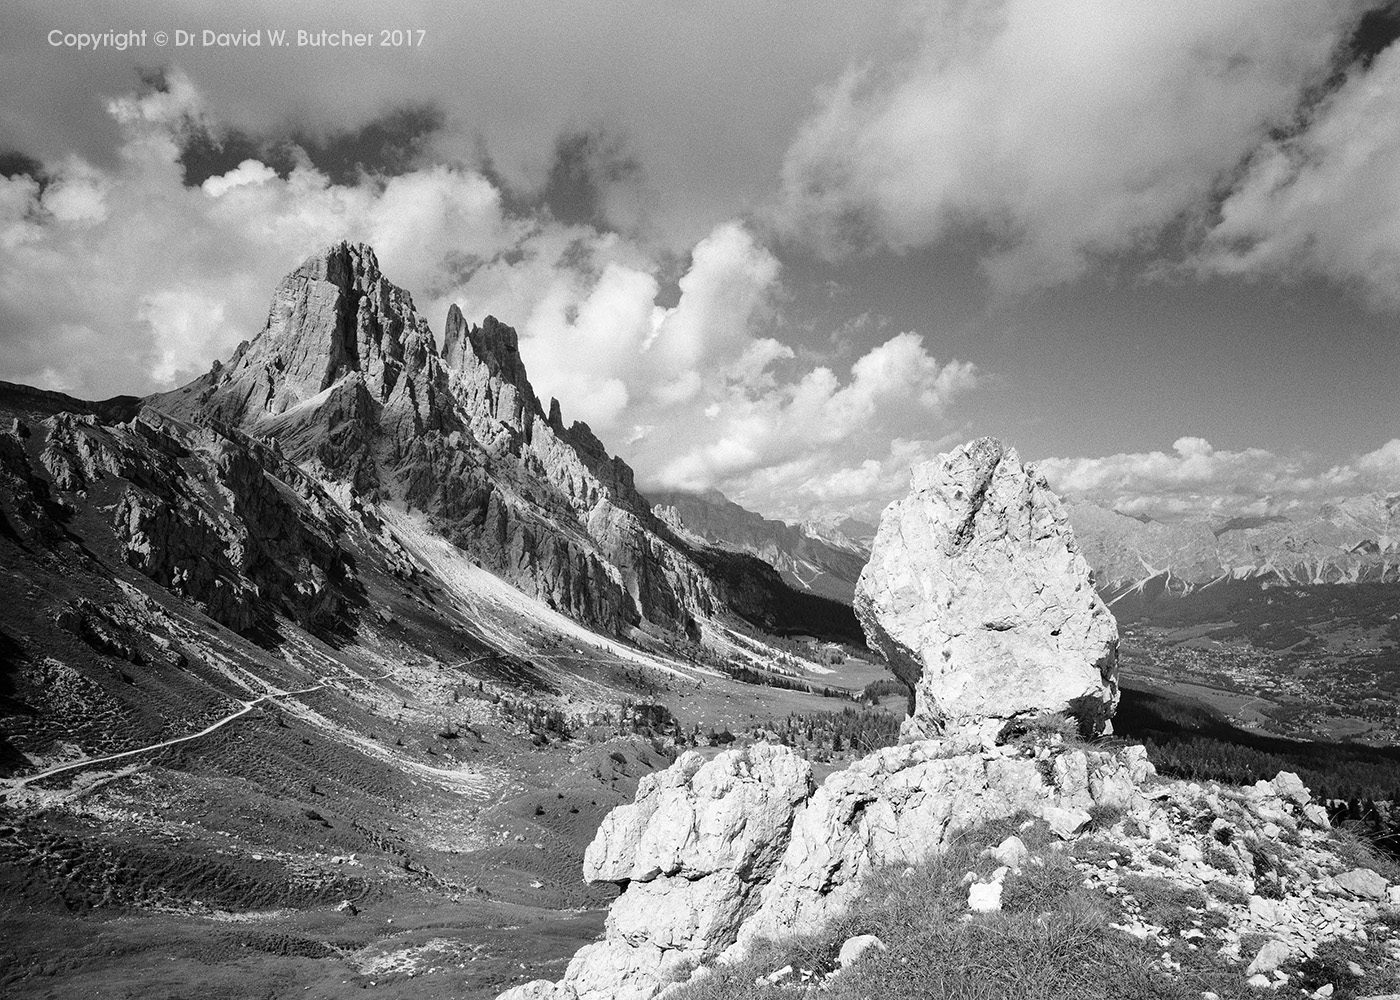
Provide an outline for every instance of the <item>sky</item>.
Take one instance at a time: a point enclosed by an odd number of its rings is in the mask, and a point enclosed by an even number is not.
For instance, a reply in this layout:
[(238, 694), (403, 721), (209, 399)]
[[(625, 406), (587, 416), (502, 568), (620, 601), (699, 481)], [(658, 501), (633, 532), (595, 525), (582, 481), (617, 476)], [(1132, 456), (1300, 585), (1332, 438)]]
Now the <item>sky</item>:
[[(160, 0), (9, 1), (0, 11), (0, 377), (94, 398), (167, 389), (193, 378), (261, 329), (275, 282), (324, 243), (363, 239), (440, 334), (448, 304), (516, 326), (533, 384), (635, 466), (643, 489), (718, 489), (749, 508), (784, 519), (874, 517), (907, 488), (909, 467), (976, 435), (997, 435), (1037, 462), (1060, 492), (1162, 520), (1298, 511), (1364, 492), (1400, 492), (1400, 41), (1400, 2), (1369, 0), (1179, 0), (1168, 5), (1099, 0), (847, 0), (405, 3)], [(370, 47), (298, 45), (297, 31), (366, 33)], [(411, 45), (378, 45), (394, 29)]]

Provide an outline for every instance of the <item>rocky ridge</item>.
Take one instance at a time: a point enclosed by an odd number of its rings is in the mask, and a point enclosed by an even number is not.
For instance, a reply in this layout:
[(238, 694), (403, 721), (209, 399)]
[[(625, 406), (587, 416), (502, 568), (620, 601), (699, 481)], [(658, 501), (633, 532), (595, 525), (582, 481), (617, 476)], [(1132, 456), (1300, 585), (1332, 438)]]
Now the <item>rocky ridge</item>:
[(61, 540), (73, 511), (99, 503), (106, 511), (119, 558), (169, 591), (200, 606), (212, 619), (236, 631), (274, 630), (278, 615), (319, 635), (329, 636), (350, 629), (363, 592), (346, 539), (353, 527), (343, 510), (316, 481), (283, 456), (278, 448), (239, 434), (189, 426), (150, 410), (123, 422), (103, 425), (94, 415), (59, 412), (32, 425), (16, 419), (0, 441), (0, 468), (13, 504), (28, 515), (10, 531)]
[(700, 493), (677, 491), (650, 491), (654, 513), (678, 532), (692, 535), (704, 544), (721, 546), (752, 555), (774, 567), (791, 587), (849, 604), (853, 601), (855, 581), (868, 557), (868, 549), (834, 529), (824, 529), (812, 524), (792, 525), (748, 511), (715, 489)]
[(914, 707), (903, 731), (911, 737), (950, 736), (960, 730), (976, 730), (985, 737), (1012, 719), (1046, 713), (1060, 713), (1075, 718), (1084, 734), (1104, 733), (1117, 702), (1117, 625), (1093, 587), (1093, 576), (1078, 548), (1061, 504), (1039, 472), (1022, 465), (1015, 450), (983, 437), (913, 470), (911, 493), (885, 510), (869, 561), (857, 583), (856, 610), (870, 643), (914, 693)]
[(515, 331), (489, 316), (480, 327), (467, 325), (459, 310), (449, 312), (441, 353), (410, 295), (384, 278), (371, 247), (341, 243), (322, 250), (285, 278), (277, 288), (264, 330), (195, 383), (148, 401), (150, 406), (190, 421), (237, 428), (257, 437), (273, 437), (296, 462), (312, 462), (328, 477), (347, 482), (361, 495), (376, 502), (399, 501), (428, 512), (436, 529), (507, 581), (584, 623), (616, 631), (644, 621), (694, 634), (698, 618), (714, 613), (714, 598), (701, 575), (665, 536), (634, 487), (626, 465), (609, 457), (585, 424), (565, 428), (556, 405), (547, 419), (523, 369)]

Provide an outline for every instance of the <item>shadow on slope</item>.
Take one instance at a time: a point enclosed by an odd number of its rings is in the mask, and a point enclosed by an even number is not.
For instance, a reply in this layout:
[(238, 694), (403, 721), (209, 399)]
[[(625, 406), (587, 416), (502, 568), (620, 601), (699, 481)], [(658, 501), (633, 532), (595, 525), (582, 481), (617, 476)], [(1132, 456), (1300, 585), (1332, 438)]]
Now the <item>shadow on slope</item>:
[(712, 580), (725, 603), (753, 625), (772, 634), (784, 637), (805, 635), (864, 647), (864, 634), (851, 607), (835, 600), (797, 591), (788, 585), (771, 565), (754, 556), (696, 545), (687, 548), (687, 553)]
[(1293, 586), (1264, 586), (1259, 580), (1224, 581), (1169, 600), (1154, 598), (1152, 594), (1128, 596), (1112, 605), (1114, 616), (1123, 624), (1141, 623), (1166, 628), (1190, 627), (1219, 623), (1210, 634), (1216, 639), (1244, 639), (1259, 648), (1277, 650), (1319, 645), (1321, 636), (1344, 625), (1386, 629), (1392, 642), (1400, 642), (1400, 620), (1395, 614), (1400, 598), (1400, 584), (1367, 582), (1344, 585)]
[(1298, 741), (1256, 733), (1236, 727), (1205, 703), (1152, 690), (1124, 686), (1114, 724), (1116, 736), (1145, 744), (1154, 763), (1161, 773), (1193, 780), (1213, 780), (1231, 784), (1247, 784), (1274, 777), (1281, 769), (1296, 772), (1318, 798), (1358, 798), (1389, 799), (1400, 797), (1400, 746), (1377, 747), (1351, 742), (1334, 743)]

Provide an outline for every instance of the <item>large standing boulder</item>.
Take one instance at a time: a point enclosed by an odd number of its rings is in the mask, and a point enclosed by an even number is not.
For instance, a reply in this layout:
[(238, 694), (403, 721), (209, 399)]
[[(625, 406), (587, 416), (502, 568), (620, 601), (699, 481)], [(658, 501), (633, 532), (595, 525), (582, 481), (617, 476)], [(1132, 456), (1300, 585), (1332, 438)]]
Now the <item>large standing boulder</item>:
[(993, 735), (1010, 719), (1060, 712), (1076, 720), (1087, 735), (1105, 733), (1118, 700), (1116, 622), (1094, 589), (1091, 571), (1076, 544), (1061, 503), (1042, 476), (999, 441), (984, 437), (914, 469), (911, 493), (885, 510), (869, 561), (858, 581), (855, 606), (870, 645), (884, 656), (895, 674), (914, 690), (914, 710), (905, 724), (905, 739)]

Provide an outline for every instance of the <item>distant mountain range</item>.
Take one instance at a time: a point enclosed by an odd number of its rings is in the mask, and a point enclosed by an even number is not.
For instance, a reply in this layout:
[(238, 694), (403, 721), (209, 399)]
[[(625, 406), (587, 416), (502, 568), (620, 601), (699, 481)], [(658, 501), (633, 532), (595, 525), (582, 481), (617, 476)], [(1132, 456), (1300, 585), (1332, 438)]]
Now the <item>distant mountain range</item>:
[[(1218, 582), (1251, 580), (1265, 586), (1297, 586), (1400, 581), (1400, 495), (1369, 494), (1324, 506), (1310, 516), (1240, 517), (1213, 524), (1205, 521), (1162, 522), (1134, 517), (1084, 500), (1066, 504), (1079, 546), (1094, 569), (1098, 587), (1107, 600), (1179, 596)], [(676, 528), (708, 543), (755, 555), (774, 566), (791, 585), (849, 602), (875, 530), (851, 518), (826, 527), (810, 522), (797, 526), (765, 518), (735, 504), (716, 491), (702, 493), (653, 493), (658, 515)]]
[(1223, 580), (1254, 580), (1264, 585), (1318, 585), (1400, 581), (1400, 495), (1368, 494), (1325, 505), (1310, 515), (1244, 517), (1213, 524), (1202, 521), (1163, 522), (1141, 520), (1088, 502), (1070, 503), (1069, 514), (1081, 547), (1095, 570), (1099, 588), (1113, 601), (1130, 594), (1150, 597), (1185, 593)]

